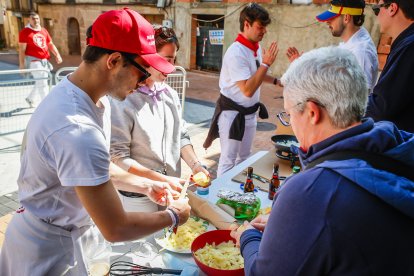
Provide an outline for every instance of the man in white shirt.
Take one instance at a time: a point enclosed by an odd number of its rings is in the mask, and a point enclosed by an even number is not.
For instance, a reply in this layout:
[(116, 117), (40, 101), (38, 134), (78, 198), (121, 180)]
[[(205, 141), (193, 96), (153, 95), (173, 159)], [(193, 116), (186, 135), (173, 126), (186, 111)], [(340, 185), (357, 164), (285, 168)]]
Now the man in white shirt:
[[(147, 180), (128, 173), (110, 162), (109, 150), (110, 140), (110, 107), (106, 94), (122, 100), (150, 75), (147, 70), (150, 66), (165, 74), (175, 70), (173, 66), (156, 53), (153, 27), (135, 11), (126, 8), (102, 13), (87, 31), (87, 47), (83, 56), (83, 61), (75, 72), (59, 83), (37, 108), (27, 127), (26, 142), (23, 146), (21, 170), (18, 181), (21, 209), (16, 212), (7, 229), (0, 257), (0, 275), (88, 275), (88, 264), (97, 252), (96, 245), (101, 233), (106, 240), (112, 242), (138, 239), (169, 226), (177, 227), (188, 219), (190, 208), (186, 200), (174, 200), (172, 195), (178, 193), (166, 183)], [(145, 194), (155, 202), (169, 205), (167, 210), (154, 213), (125, 212), (115, 188)]]
[(256, 113), (260, 108), (259, 117), (267, 118), (264, 106), (259, 102), (261, 85), (264, 80), (274, 83), (274, 78), (267, 76), (268, 69), (274, 62), (278, 52), (277, 42), (272, 42), (269, 48), (263, 52), (259, 44), (266, 32), (266, 27), (271, 21), (268, 12), (262, 7), (255, 3), (250, 3), (241, 11), (239, 19), (241, 31), (235, 41), (227, 50), (224, 56), (219, 81), (221, 95), (217, 103), (215, 112), (209, 132), (203, 146), (207, 149), (215, 138), (220, 137), (221, 151), (217, 175), (221, 175), (249, 157), (254, 136), (255, 136), (257, 123)]
[[(354, 54), (365, 73), (368, 87), (371, 93), (376, 83), (378, 74), (378, 61), (377, 50), (368, 31), (362, 26), (364, 22), (365, 14), (364, 16), (365, 0), (332, 0), (330, 9), (318, 15), (316, 18), (319, 22), (326, 22), (330, 29), (333, 36), (342, 38), (342, 42), (338, 45), (338, 47), (349, 50)], [(290, 47), (287, 51), (287, 55), (290, 61), (292, 61), (298, 57), (299, 53), (295, 47)]]

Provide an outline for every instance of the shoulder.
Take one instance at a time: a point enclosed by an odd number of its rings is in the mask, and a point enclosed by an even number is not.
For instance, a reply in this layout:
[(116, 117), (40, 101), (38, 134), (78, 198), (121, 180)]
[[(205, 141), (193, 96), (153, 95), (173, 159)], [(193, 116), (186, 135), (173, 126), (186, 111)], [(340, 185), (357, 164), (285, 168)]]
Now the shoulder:
[(227, 49), (226, 53), (226, 56), (230, 57), (239, 56), (245, 56), (244, 46), (237, 42), (235, 42)]
[(29, 28), (26, 27), (22, 29), (19, 33), (19, 35), (29, 35), (27, 34), (31, 33), (32, 30)]
[(313, 204), (314, 200), (325, 198), (327, 201), (335, 193), (337, 180), (341, 176), (328, 169), (316, 167), (302, 172), (287, 179), (283, 185), (278, 196), (278, 200), (281, 200), (289, 202), (295, 202), (300, 201), (305, 206), (309, 204)]

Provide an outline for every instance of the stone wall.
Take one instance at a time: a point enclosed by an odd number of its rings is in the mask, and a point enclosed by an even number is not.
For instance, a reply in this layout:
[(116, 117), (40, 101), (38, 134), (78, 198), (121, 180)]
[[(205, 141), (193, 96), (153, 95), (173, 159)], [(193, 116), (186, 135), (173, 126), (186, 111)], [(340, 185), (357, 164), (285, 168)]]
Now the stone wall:
[(53, 23), (51, 34), (55, 44), (62, 55), (66, 55), (69, 53), (68, 48), (68, 34), (67, 27), (69, 18), (73, 17), (78, 19), (82, 54), (86, 46), (86, 30), (102, 12), (114, 9), (119, 9), (125, 7), (129, 7), (140, 12), (143, 15), (147, 14), (150, 15), (163, 15), (164, 12), (154, 7), (136, 6), (132, 6), (124, 5), (120, 6), (114, 5), (104, 5), (82, 4), (73, 5), (47, 4), (39, 4), (38, 11), (41, 18), (48, 18), (52, 19)]
[[(272, 22), (267, 29), (267, 33), (261, 44), (266, 49), (272, 40), (278, 41), (280, 50), (276, 61), (271, 68), (273, 76), (281, 76), (289, 64), (288, 60), (285, 54), (286, 50), (289, 46), (295, 46), (301, 51), (307, 51), (319, 47), (338, 44), (341, 39), (332, 37), (329, 29), (325, 23), (317, 23), (315, 16), (328, 8), (328, 4), (320, 5), (261, 4), (270, 12)], [(128, 6), (142, 14), (150, 16), (157, 15), (173, 21), (173, 25), (182, 46), (177, 55), (177, 64), (188, 69), (195, 64), (195, 48), (194, 41), (196, 22), (192, 18), (199, 14), (227, 15), (224, 24), (225, 28), (224, 51), (228, 48), (239, 32), (239, 24), (238, 19), (242, 3), (177, 2), (165, 11), (154, 7), (132, 5)], [(83, 4), (72, 5), (50, 4), (39, 4), (39, 13), (42, 18), (49, 18), (53, 20), (52, 32), (54, 42), (62, 54), (68, 54), (68, 43), (67, 26), (68, 18), (73, 17), (78, 20), (80, 29), (80, 37), (82, 52), (85, 48), (86, 37), (85, 33), (87, 28), (102, 11), (122, 8), (118, 5), (105, 5)], [(370, 32), (376, 46), (380, 38), (379, 27), (372, 10), (368, 6), (365, 10), (366, 17), (364, 26)]]
[[(267, 33), (261, 44), (266, 49), (272, 40), (276, 40), (279, 45), (279, 53), (276, 61), (271, 68), (273, 76), (281, 76), (288, 66), (289, 62), (285, 54), (286, 50), (289, 46), (295, 46), (301, 51), (307, 51), (319, 47), (338, 44), (341, 40), (332, 36), (330, 31), (325, 23), (318, 23), (314, 17), (328, 8), (328, 5), (317, 5), (313, 4), (307, 5), (274, 4), (262, 4), (269, 12), (271, 16), (272, 22), (267, 29)], [(220, 15), (224, 14), (229, 15), (225, 19), (224, 27), (225, 25), (224, 52), (234, 40), (239, 30), (239, 16), (241, 3), (230, 4), (206, 3), (197, 3), (196, 8), (194, 3), (182, 3), (176, 3), (175, 18), (175, 27), (180, 35), (180, 44), (189, 46), (179, 51), (177, 59), (178, 63), (188, 69), (191, 64), (191, 23), (191, 16), (195, 14), (215, 14)], [(371, 34), (375, 45), (377, 45), (380, 37), (378, 24), (371, 9), (367, 6), (365, 10), (366, 16), (364, 26)], [(219, 6), (218, 8), (212, 9), (213, 6)]]

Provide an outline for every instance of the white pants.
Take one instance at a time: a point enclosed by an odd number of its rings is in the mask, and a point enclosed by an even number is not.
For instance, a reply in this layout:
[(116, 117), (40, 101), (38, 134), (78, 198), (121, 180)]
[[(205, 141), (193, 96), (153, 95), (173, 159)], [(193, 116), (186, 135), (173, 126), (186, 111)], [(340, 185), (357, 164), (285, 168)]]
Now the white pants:
[(123, 195), (118, 193), (119, 196), (121, 200), (123, 207), (126, 212), (143, 212), (150, 213), (158, 211), (158, 205), (152, 201), (147, 197), (142, 197), (136, 198), (123, 196)]
[(229, 139), (229, 134), (231, 125), (234, 119), (238, 113), (237, 111), (223, 111), (220, 115), (218, 122), (220, 140), (221, 148), (221, 153), (218, 167), (217, 176), (219, 176), (231, 169), (236, 165), (247, 159), (251, 153), (251, 148), (256, 131), (257, 124), (257, 120), (256, 113), (245, 116), (245, 130), (242, 141), (232, 140), (234, 139)]
[[(33, 72), (31, 73), (34, 79), (36, 79), (35, 83), (30, 93), (27, 97), (30, 100), (37, 104), (41, 102), (49, 92), (48, 79), (48, 73), (44, 71), (40, 71), (42, 72)], [(32, 61), (29, 65), (29, 69), (45, 69), (49, 70), (49, 68), (47, 64), (47, 61)]]
[(64, 229), (44, 222), (26, 210), (24, 212), (15, 214), (7, 228), (3, 245), (0, 255), (0, 275), (4, 276), (47, 275), (58, 275), (79, 276), (88, 275), (87, 268), (87, 262), (100, 250), (96, 247), (104, 239), (95, 225), (89, 225), (69, 231)]

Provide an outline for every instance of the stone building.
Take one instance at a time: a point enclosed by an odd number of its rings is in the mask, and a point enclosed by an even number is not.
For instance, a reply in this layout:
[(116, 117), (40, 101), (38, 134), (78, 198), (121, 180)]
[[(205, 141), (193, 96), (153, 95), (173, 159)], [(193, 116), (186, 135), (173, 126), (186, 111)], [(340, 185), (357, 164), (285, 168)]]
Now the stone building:
[[(199, 69), (219, 71), (222, 57), (225, 51), (235, 38), (239, 30), (238, 16), (241, 9), (249, 1), (237, 0), (129, 0), (40, 0), (31, 6), (32, 0), (7, 0), (10, 5), (7, 8), (5, 21), (9, 22), (5, 32), (8, 47), (17, 47), (18, 32), (27, 21), (28, 10), (35, 9), (39, 13), (43, 26), (47, 28), (51, 34), (55, 44), (63, 55), (79, 55), (86, 46), (86, 30), (97, 16), (104, 11), (126, 7), (136, 10), (153, 23), (172, 26), (178, 35), (181, 46), (177, 58), (177, 64), (189, 69)], [(274, 75), (279, 76), (286, 70), (288, 63), (285, 53), (287, 47), (295, 45), (300, 51), (307, 51), (314, 48), (339, 43), (339, 39), (333, 38), (326, 24), (317, 22), (314, 16), (328, 8), (327, 0), (282, 0), (258, 0), (271, 14), (272, 23), (268, 27), (268, 32), (261, 44), (265, 47), (273, 40), (278, 40), (280, 50), (277, 60), (271, 68)], [(364, 25), (371, 34), (376, 45), (380, 40), (379, 27), (374, 15), (368, 4), (365, 10), (366, 17)], [(379, 49), (386, 54), (387, 46), (380, 45)], [(390, 40), (382, 39), (382, 43), (390, 43)], [(19, 6), (22, 11), (16, 11)]]

